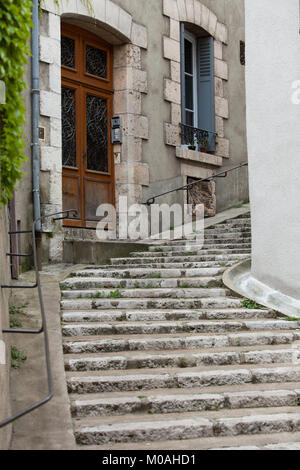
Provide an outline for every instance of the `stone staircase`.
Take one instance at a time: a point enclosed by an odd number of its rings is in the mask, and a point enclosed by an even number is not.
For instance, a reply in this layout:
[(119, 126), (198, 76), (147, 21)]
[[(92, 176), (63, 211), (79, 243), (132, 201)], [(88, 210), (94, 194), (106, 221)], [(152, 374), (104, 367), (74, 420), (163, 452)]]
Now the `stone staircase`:
[(184, 240), (152, 245), (147, 252), (135, 252), (129, 258), (111, 259), (111, 265), (94, 267), (75, 272), (62, 283), (62, 326), (64, 341), (65, 366), (76, 440), (80, 448), (117, 449), (167, 449), (264, 448), (279, 448), (279, 443), (286, 443), (285, 448), (300, 448), (300, 367), (297, 363), (297, 351), (294, 343), (300, 340), (300, 322), (288, 321), (277, 313), (252, 304), (236, 296), (222, 284), (222, 275), (226, 268), (249, 256), (251, 249), (250, 214), (232, 219), (205, 230), (205, 245), (201, 250), (192, 239), (192, 251), (186, 252)]

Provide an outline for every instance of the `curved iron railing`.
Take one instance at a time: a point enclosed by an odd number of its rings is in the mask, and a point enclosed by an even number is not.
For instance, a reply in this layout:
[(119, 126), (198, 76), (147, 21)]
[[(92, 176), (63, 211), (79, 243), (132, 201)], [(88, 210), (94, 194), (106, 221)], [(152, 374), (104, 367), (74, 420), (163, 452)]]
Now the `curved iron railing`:
[[(0, 423), (0, 429), (7, 425), (33, 411), (47, 403), (53, 398), (53, 382), (50, 358), (49, 339), (48, 334), (46, 316), (42, 293), (38, 264), (36, 240), (36, 230), (37, 224), (41, 223), (44, 219), (51, 218), (61, 215), (67, 215), (65, 217), (56, 218), (52, 220), (60, 220), (69, 218), (70, 213), (76, 213), (76, 210), (68, 210), (66, 211), (50, 214), (39, 218), (34, 221), (32, 226), (32, 230), (25, 231), (9, 232), (9, 234), (32, 233), (33, 247), (33, 255), (36, 280), (35, 284), (29, 285), (2, 285), (1, 289), (24, 289), (37, 288), (38, 291), (41, 313), (42, 324), (40, 329), (35, 330), (23, 329), (4, 329), (2, 333), (17, 334), (29, 334), (36, 335), (44, 333), (45, 353), (47, 376), (48, 393), (46, 397), (28, 407), (24, 410), (1, 422)], [(30, 255), (24, 255), (13, 253), (7, 253), (7, 256), (32, 256)]]

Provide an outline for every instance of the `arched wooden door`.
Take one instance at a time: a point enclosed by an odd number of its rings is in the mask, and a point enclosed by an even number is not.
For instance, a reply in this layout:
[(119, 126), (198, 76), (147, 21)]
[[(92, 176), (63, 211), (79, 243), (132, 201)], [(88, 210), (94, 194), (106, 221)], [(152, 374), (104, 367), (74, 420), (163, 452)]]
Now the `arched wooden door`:
[(63, 210), (74, 209), (78, 210), (78, 215), (64, 224), (75, 227), (92, 228), (96, 226), (97, 221), (96, 212), (99, 205), (103, 203), (109, 203), (114, 204), (114, 169), (113, 152), (110, 136), (111, 119), (113, 112), (113, 80), (112, 47), (94, 35), (82, 29), (66, 24), (62, 24), (61, 46), (62, 54), (61, 60), (62, 68), (62, 153), (63, 175)]

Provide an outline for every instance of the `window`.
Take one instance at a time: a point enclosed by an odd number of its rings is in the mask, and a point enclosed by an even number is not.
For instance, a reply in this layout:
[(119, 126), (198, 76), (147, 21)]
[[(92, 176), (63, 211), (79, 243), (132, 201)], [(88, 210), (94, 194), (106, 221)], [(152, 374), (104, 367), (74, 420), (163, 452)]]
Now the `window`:
[(197, 95), (197, 81), (196, 50), (196, 41), (194, 37), (186, 33), (184, 37), (184, 83), (185, 93), (184, 112), (184, 116), (185, 124), (193, 127), (197, 127), (198, 122), (197, 103), (198, 100)]
[[(185, 128), (183, 135), (185, 136), (182, 143), (186, 145), (196, 143), (199, 148), (204, 146), (209, 151), (215, 151), (215, 108), (214, 85), (214, 39), (210, 36), (204, 36), (198, 37), (185, 30), (183, 23), (181, 26), (181, 78), (182, 100), (182, 123)], [(193, 127), (195, 131), (188, 128)]]

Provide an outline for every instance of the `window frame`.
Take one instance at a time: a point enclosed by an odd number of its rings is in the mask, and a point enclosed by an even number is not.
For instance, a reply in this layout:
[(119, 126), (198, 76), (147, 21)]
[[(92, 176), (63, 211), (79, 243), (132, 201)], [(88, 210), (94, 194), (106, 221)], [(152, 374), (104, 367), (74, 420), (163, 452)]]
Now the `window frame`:
[(185, 79), (187, 75), (193, 78), (193, 105), (194, 109), (190, 109), (186, 107), (186, 98), (184, 101), (183, 106), (184, 116), (182, 116), (183, 124), (186, 124), (186, 112), (193, 112), (194, 121), (192, 127), (197, 128), (198, 126), (198, 115), (199, 105), (198, 86), (199, 72), (198, 68), (197, 45), (197, 39), (195, 35), (185, 30), (183, 38), (184, 38), (184, 43), (183, 47), (185, 47), (185, 40), (189, 41), (192, 45), (193, 49), (192, 53), (193, 67), (193, 73), (192, 75), (186, 72), (185, 65), (185, 58), (183, 65), (183, 74), (184, 80), (182, 85), (185, 89), (184, 96), (186, 96), (186, 90)]

